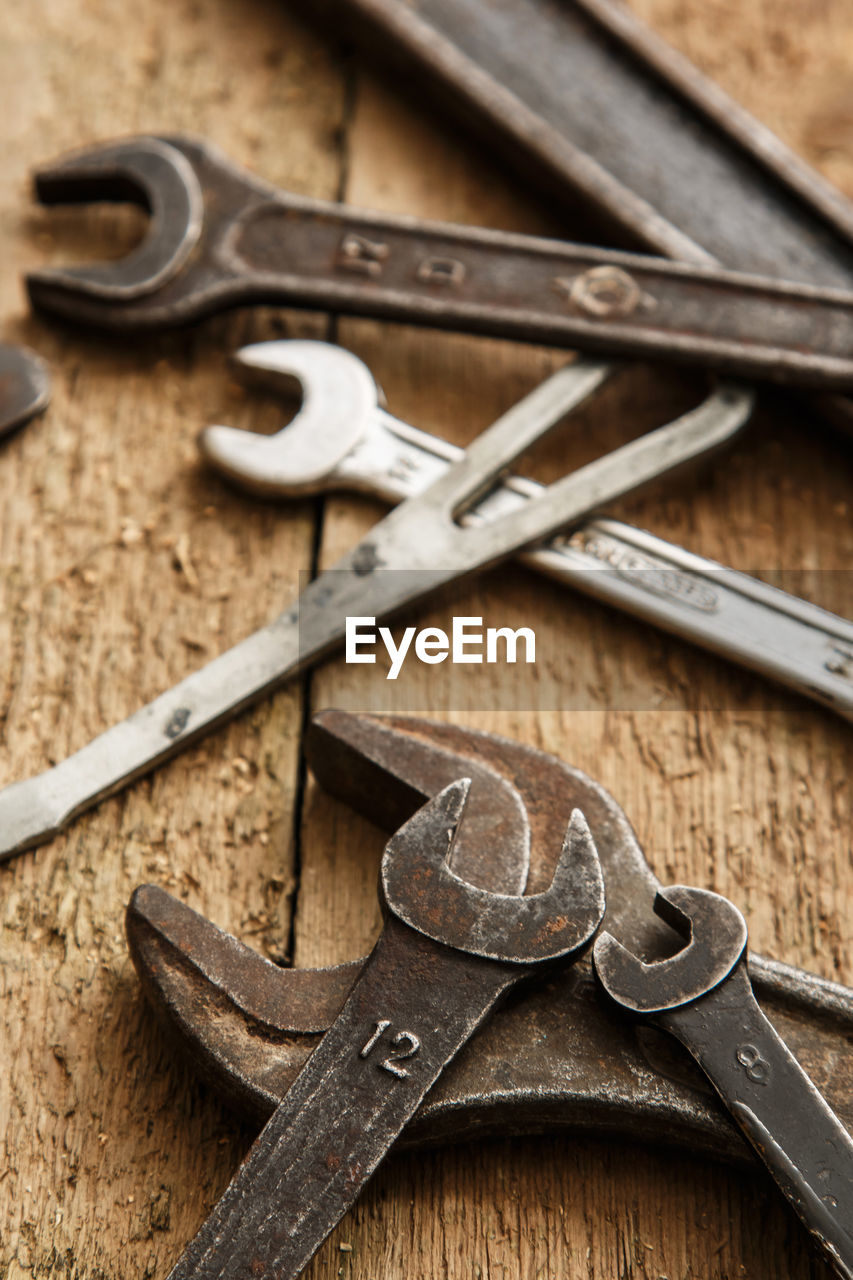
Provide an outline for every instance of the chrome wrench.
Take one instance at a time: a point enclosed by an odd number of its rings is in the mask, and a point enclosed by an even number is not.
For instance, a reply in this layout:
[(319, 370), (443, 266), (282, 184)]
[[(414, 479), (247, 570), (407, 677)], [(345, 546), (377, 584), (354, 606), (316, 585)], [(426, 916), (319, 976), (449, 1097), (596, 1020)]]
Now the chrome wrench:
[[(590, 521), (519, 558), (531, 568), (777, 681), (853, 721), (853, 623), (751, 577), (691, 553), (639, 529), (611, 520)], [(242, 349), (235, 356), (236, 371), (248, 382), (279, 392), (297, 378), (303, 390), (303, 405), (294, 420), (272, 437), (218, 425), (203, 430), (199, 445), (208, 462), (247, 491), (270, 497), (296, 497), (335, 490), (363, 491), (395, 504), (422, 492), (460, 458), (463, 450), (391, 416), (380, 404), (380, 393), (369, 371), (356, 356), (331, 344), (304, 341), (259, 343)], [(540, 484), (514, 475), (492, 490), (468, 516), (468, 520), (502, 518), (542, 492)]]
[(153, 768), (331, 652), (344, 639), (347, 615), (387, 617), (456, 579), (471, 575), (580, 520), (583, 516), (729, 441), (750, 416), (754, 396), (747, 390), (725, 384), (697, 408), (557, 481), (532, 500), (500, 519), (464, 527), (458, 522), (520, 455), (606, 380), (612, 367), (601, 362), (582, 361), (559, 370), (478, 437), (457, 462), (426, 489), (391, 512), (333, 569), (312, 582), (296, 602), (276, 619), (48, 771), (0, 790), (0, 859), (45, 842), (79, 814)]

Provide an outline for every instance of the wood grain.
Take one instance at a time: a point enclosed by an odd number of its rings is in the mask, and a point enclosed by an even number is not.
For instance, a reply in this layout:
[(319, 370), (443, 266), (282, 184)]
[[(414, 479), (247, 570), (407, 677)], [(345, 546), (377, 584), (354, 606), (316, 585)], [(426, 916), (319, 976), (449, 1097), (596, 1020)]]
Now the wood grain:
[[(728, 892), (747, 912), (755, 948), (852, 983), (850, 800), (853, 748), (849, 728), (804, 702), (509, 566), (464, 589), (450, 607), (499, 625), (536, 625), (537, 669), (409, 672), (395, 684), (335, 660), (70, 828), (48, 847), (2, 867), (0, 962), (5, 1061), (0, 1077), (0, 1264), (4, 1277), (164, 1275), (225, 1184), (251, 1137), (189, 1073), (144, 1007), (122, 938), (122, 909), (137, 882), (156, 880), (274, 958), (314, 965), (365, 951), (378, 927), (375, 886), (381, 835), (301, 781), (303, 714), (322, 706), (415, 711), (516, 737), (561, 755), (599, 779), (625, 807), (658, 874)], [(531, 231), (564, 230), (454, 133), (443, 131), (291, 15), (285, 0), (159, 0), (118, 11), (104, 0), (6, 0), (1, 43), (0, 338), (29, 341), (52, 361), (55, 383), (51, 412), (4, 445), (0, 457), (0, 653), (1, 781), (47, 766), (281, 610), (315, 556), (328, 565), (379, 515), (377, 505), (346, 498), (276, 509), (232, 492), (197, 465), (194, 435), (207, 420), (271, 429), (280, 411), (232, 384), (225, 357), (240, 342), (276, 335), (336, 336), (372, 367), (395, 414), (459, 442), (469, 439), (565, 358), (551, 352), (372, 323), (266, 311), (215, 320), (186, 333), (122, 344), (28, 317), (19, 278), (28, 265), (120, 250), (140, 233), (134, 216), (35, 211), (28, 196), (28, 168), (66, 148), (126, 132), (186, 129), (206, 135), (270, 181), (325, 198)], [(517, 1277), (521, 1280), (805, 1279), (826, 1273), (808, 1258), (800, 1231), (762, 1176), (619, 1141), (556, 1135), (394, 1156), (306, 1273), (313, 1277)], [(770, 578), (851, 615), (851, 458), (840, 443), (778, 405), (765, 409), (734, 452), (689, 483), (622, 506), (621, 514), (695, 550)], [(843, 7), (826, 0), (634, 0), (635, 9), (853, 196), (853, 30)], [(544, 477), (676, 409), (696, 393), (686, 380), (637, 369), (532, 463)], [(425, 623), (448, 615), (437, 606), (418, 612)]]

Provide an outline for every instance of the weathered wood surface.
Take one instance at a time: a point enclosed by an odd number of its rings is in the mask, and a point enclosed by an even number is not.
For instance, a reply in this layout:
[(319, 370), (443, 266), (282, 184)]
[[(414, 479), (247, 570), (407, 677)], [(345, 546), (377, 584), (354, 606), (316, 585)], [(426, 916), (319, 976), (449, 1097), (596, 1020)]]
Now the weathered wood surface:
[[(84, 819), (45, 848), (1, 868), (0, 943), (4, 1063), (0, 1076), (0, 1266), (6, 1276), (164, 1275), (222, 1188), (251, 1137), (184, 1068), (144, 1007), (123, 941), (122, 909), (137, 882), (156, 880), (270, 955), (309, 965), (363, 952), (376, 930), (377, 833), (300, 782), (299, 752), (304, 712), (327, 705), (414, 710), (501, 732), (556, 752), (599, 778), (628, 810), (657, 873), (729, 892), (748, 912), (754, 947), (851, 983), (850, 730), (818, 709), (510, 567), (465, 590), (458, 611), (538, 629), (538, 667), (465, 679), (413, 672), (395, 685), (335, 661)], [(188, 129), (205, 134), (270, 180), (321, 197), (535, 231), (560, 229), (460, 139), (438, 129), (289, 14), (286, 0), (159, 0), (118, 10), (104, 0), (7, 0), (0, 23), (0, 338), (29, 341), (53, 362), (56, 392), (50, 414), (4, 445), (0, 457), (0, 703), (3, 781), (46, 767), (280, 610), (311, 563), (317, 520), (326, 565), (378, 514), (372, 504), (341, 499), (279, 510), (233, 493), (197, 465), (194, 435), (206, 420), (272, 427), (278, 414), (232, 384), (224, 358), (237, 343), (275, 334), (329, 335), (323, 317), (251, 312), (127, 346), (28, 318), (19, 277), (26, 266), (97, 250), (93, 232), (119, 252), (139, 221), (37, 212), (28, 199), (27, 169), (63, 149), (128, 131)], [(559, 1135), (394, 1157), (312, 1264), (312, 1277), (517, 1277), (666, 1280), (818, 1276), (798, 1229), (762, 1176), (616, 1141)], [(839, 611), (851, 612), (851, 458), (832, 440), (778, 409), (765, 411), (735, 453), (690, 484), (623, 508), (653, 530), (746, 570), (787, 571), (786, 584)], [(635, 8), (853, 196), (853, 30), (845, 5), (809, 0), (635, 0)], [(374, 368), (394, 412), (462, 442), (558, 363), (553, 353), (347, 320), (336, 334)], [(641, 402), (650, 421), (684, 396), (670, 381), (643, 375), (584, 416), (597, 442), (614, 442)], [(565, 466), (573, 451), (549, 448), (541, 472)]]

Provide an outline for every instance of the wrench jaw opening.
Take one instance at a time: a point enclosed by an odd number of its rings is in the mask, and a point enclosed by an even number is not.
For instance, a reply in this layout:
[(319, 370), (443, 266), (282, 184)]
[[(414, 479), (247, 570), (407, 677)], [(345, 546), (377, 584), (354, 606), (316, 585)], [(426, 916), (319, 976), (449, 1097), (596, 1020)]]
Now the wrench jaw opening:
[(464, 778), (442, 792), (447, 807), (446, 824), (453, 824), (445, 858), (438, 857), (439, 841), (424, 839), (422, 829), (427, 821), (435, 823), (432, 811), (438, 799), (417, 813), (388, 844), (382, 867), (382, 887), (385, 905), (407, 925), (435, 941), (487, 959), (520, 964), (565, 961), (579, 956), (592, 940), (605, 914), (604, 876), (589, 828), (581, 811), (574, 809), (551, 885), (542, 893), (522, 897), (487, 892), (457, 877), (447, 864), (470, 783)]
[(202, 430), (197, 440), (205, 461), (242, 489), (263, 497), (302, 497), (326, 491), (342, 461), (368, 432), (379, 410), (381, 393), (366, 365), (345, 349), (320, 342), (291, 340), (259, 343), (246, 346), (232, 356), (231, 364), (242, 382), (290, 398), (296, 389), (302, 403), (293, 420), (275, 435), (267, 436), (223, 425), (212, 425)]
[(179, 273), (200, 240), (203, 221), (203, 195), (191, 163), (179, 150), (154, 137), (141, 137), (77, 151), (38, 171), (35, 176), (35, 195), (42, 205), (81, 204), (97, 201), (136, 203), (150, 214), (150, 223), (143, 241), (130, 253), (115, 262), (36, 270), (27, 275), (27, 289), (34, 308), (80, 318), (82, 300), (86, 300), (85, 311), (92, 322), (110, 323), (117, 304), (130, 302), (154, 293)]
[(642, 961), (609, 933), (602, 933), (596, 941), (593, 953), (595, 972), (602, 986), (612, 1000), (630, 1013), (643, 1016), (659, 1014), (688, 1005), (718, 987), (745, 956), (747, 941), (747, 926), (741, 913), (731, 902), (716, 893), (692, 887), (675, 885), (659, 890), (654, 901), (654, 912), (687, 941), (685, 946), (669, 958), (649, 963)]
[(363, 967), (364, 960), (315, 970), (281, 969), (156, 885), (141, 885), (134, 891), (126, 912), (125, 927), (129, 951), (146, 999), (169, 1037), (181, 1045), (198, 1073), (235, 1111), (264, 1122), (275, 1109), (326, 1029), (333, 1023)]

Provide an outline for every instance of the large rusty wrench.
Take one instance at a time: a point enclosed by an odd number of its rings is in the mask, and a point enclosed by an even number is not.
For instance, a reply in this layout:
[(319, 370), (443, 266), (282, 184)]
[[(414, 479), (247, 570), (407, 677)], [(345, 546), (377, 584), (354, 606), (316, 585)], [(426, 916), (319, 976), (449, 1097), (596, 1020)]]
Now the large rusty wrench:
[(252, 1280), (259, 1275), (294, 1280), (349, 1207), (449, 1061), (480, 1026), (500, 998), (539, 969), (574, 960), (591, 941), (604, 913), (604, 879), (584, 817), (575, 810), (551, 886), (545, 892), (524, 897), (491, 892), (462, 881), (446, 864), (470, 784), (467, 778), (451, 784), (410, 819), (387, 844), (379, 877), (386, 920), (383, 931), (337, 1018), (268, 1122), (214, 1210), (171, 1273), (171, 1280)]
[(595, 972), (610, 998), (625, 1011), (667, 1031), (681, 1041), (710, 1080), (744, 1134), (842, 1280), (853, 1280), (853, 1140), (759, 1007), (751, 987), (746, 962), (747, 928), (743, 916), (731, 902), (715, 893), (678, 884), (659, 891), (654, 910), (686, 940), (686, 945), (674, 955), (650, 964), (642, 961), (607, 932), (598, 939), (594, 951)]
[[(617, 1017), (599, 997), (586, 959), (518, 1004), (501, 1011), (443, 1075), (400, 1140), (409, 1144), (486, 1133), (527, 1133), (553, 1127), (600, 1127), (636, 1138), (683, 1143), (733, 1160), (750, 1159), (748, 1150), (692, 1061), (663, 1035)], [(670, 930), (651, 910), (659, 885), (623, 812), (606, 790), (578, 770), (528, 746), (457, 727), (401, 718), (378, 718), (328, 710), (314, 716), (306, 741), (308, 761), (321, 786), (387, 831), (392, 831), (460, 772), (475, 778), (455, 852), (457, 874), (484, 884), (471, 856), (479, 838), (465, 844), (467, 827), (487, 834), (491, 870), (509, 866), (508, 852), (522, 816), (530, 828), (530, 890), (547, 885), (562, 832), (562, 814), (581, 808), (593, 832), (607, 887), (606, 927), (631, 947), (649, 954), (664, 953)], [(324, 1031), (332, 1024), (361, 970), (363, 960), (319, 970), (281, 969), (155, 885), (136, 891), (126, 921), (133, 960), (151, 1002), (217, 1091), (239, 1109), (262, 1122), (272, 1113)], [(846, 1045), (853, 1032), (853, 992), (788, 966), (752, 956), (753, 981), (764, 1008), (848, 1125), (853, 1124), (853, 1076)]]
[(115, 263), (44, 269), (29, 274), (27, 283), (34, 306), (86, 323), (127, 330), (183, 324), (240, 304), (274, 303), (345, 312), (599, 352), (686, 361), (738, 375), (835, 388), (853, 386), (853, 294), (725, 272), (710, 265), (697, 266), (501, 232), (367, 212), (281, 192), (232, 164), (210, 144), (183, 135), (126, 139), (77, 151), (41, 169), (36, 176), (36, 193), (43, 204), (133, 199), (151, 212), (149, 235), (130, 255)]

